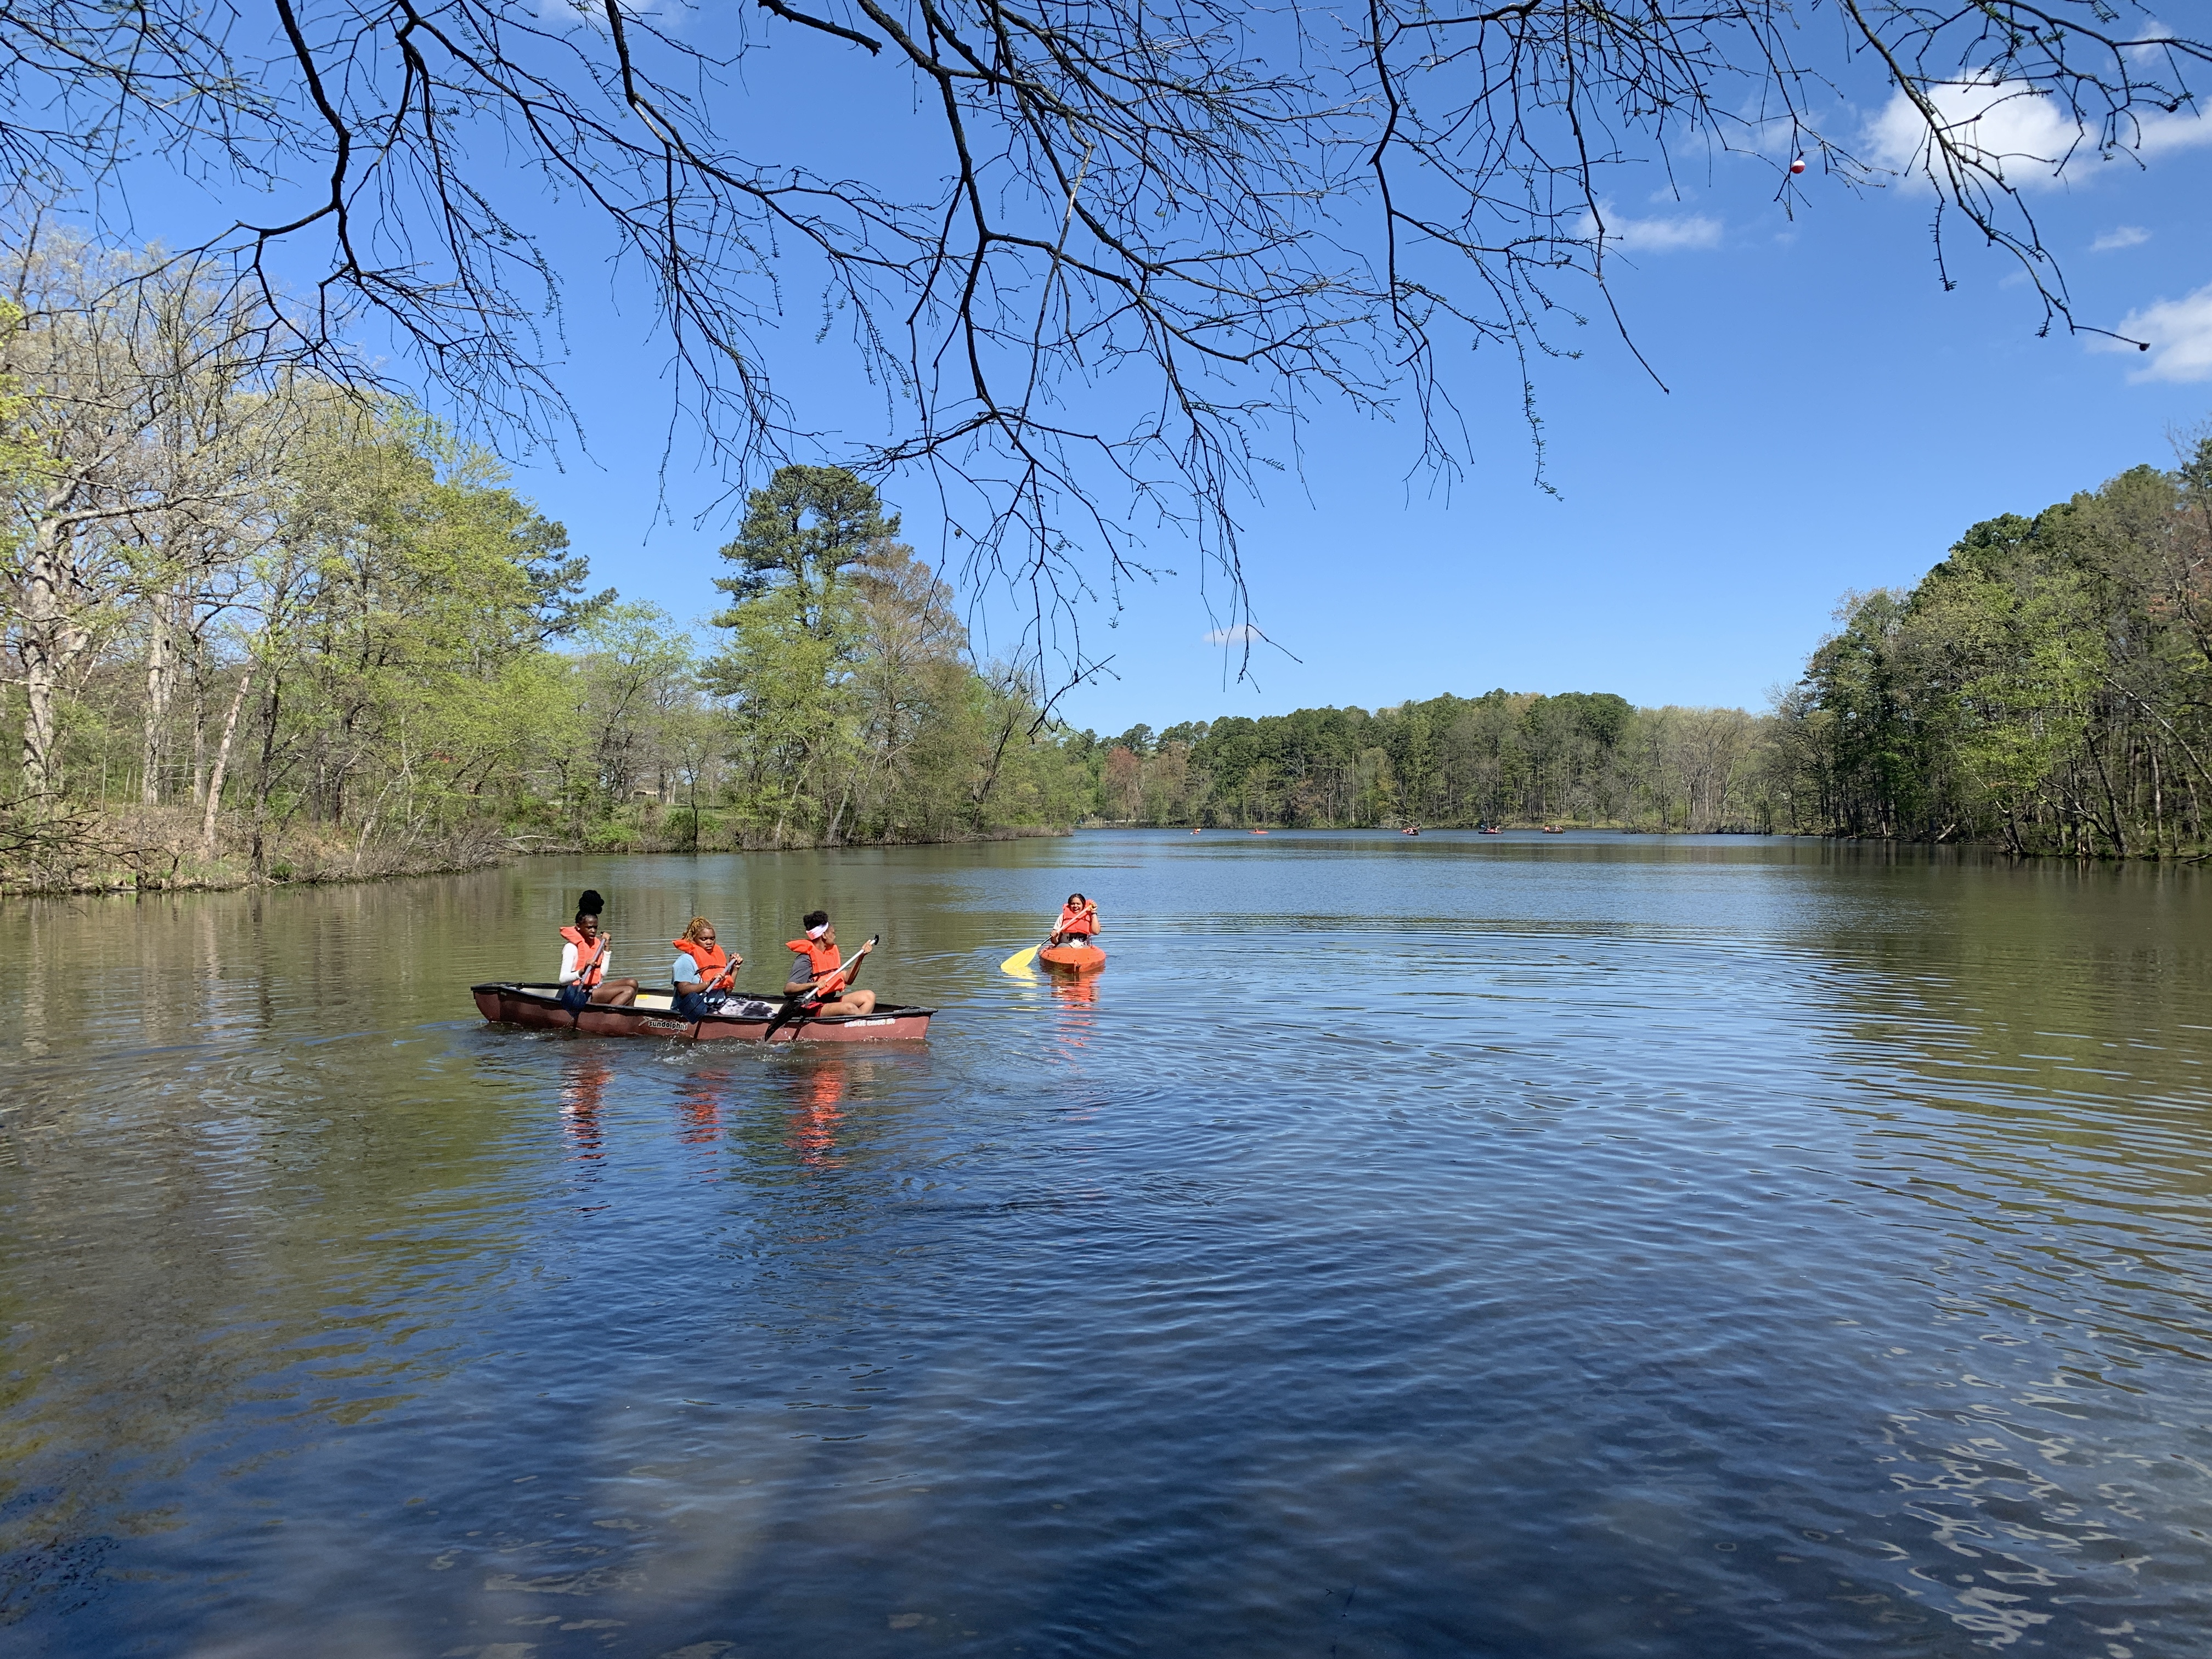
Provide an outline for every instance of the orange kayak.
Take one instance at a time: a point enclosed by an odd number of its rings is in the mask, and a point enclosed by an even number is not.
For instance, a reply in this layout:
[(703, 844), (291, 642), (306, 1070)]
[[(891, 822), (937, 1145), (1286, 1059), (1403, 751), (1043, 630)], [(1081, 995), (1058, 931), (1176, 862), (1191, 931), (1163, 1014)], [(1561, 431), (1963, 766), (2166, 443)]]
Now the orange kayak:
[(1103, 967), (1106, 960), (1106, 951), (1094, 945), (1064, 945), (1042, 946), (1038, 951), (1037, 961), (1053, 969), (1076, 974), (1093, 972)]

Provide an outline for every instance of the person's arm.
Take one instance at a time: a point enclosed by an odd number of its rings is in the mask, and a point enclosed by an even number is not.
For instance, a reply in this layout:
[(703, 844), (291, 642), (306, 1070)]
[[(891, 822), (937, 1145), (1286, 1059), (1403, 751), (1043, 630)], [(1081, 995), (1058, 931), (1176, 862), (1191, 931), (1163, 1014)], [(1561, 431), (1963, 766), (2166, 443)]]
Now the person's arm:
[(696, 975), (698, 971), (696, 960), (687, 952), (679, 952), (672, 964), (672, 982), (678, 994), (696, 994), (706, 988), (702, 981), (696, 977), (687, 979), (684, 975), (688, 972)]
[(787, 995), (801, 994), (814, 989), (815, 978), (812, 973), (811, 958), (795, 951), (793, 966), (787, 976), (785, 990)]
[(564, 941), (557, 982), (564, 986), (574, 981), (578, 977), (577, 957), (577, 948), (574, 943)]

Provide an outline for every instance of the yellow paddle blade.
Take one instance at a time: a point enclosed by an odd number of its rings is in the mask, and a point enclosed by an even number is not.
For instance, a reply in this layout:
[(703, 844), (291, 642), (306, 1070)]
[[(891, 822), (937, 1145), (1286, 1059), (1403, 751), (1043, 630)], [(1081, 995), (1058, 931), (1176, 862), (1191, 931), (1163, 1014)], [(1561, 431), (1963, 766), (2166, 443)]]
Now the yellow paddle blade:
[(1002, 971), (1010, 974), (1023, 974), (1028, 972), (1033, 965), (1039, 947), (1032, 946), (1018, 952), (1006, 959), (1001, 964)]

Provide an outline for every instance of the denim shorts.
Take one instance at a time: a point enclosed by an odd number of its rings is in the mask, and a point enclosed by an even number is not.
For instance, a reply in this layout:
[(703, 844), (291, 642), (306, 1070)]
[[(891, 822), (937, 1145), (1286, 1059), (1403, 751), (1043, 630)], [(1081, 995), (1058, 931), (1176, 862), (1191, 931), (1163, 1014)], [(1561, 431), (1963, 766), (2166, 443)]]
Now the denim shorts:
[(573, 1012), (580, 1011), (590, 1002), (591, 988), (580, 981), (574, 981), (559, 987), (558, 995), (561, 1006)]

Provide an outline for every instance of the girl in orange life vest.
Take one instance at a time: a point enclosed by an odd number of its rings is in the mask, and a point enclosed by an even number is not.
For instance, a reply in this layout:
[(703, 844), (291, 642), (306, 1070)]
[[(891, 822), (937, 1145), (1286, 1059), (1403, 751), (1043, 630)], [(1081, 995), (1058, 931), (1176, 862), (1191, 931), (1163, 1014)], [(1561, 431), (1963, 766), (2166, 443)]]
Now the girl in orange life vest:
[(682, 1018), (696, 1019), (717, 1011), (733, 981), (735, 969), (744, 963), (741, 956), (726, 957), (717, 944), (714, 926), (704, 917), (695, 916), (673, 945), (677, 953), (670, 972), (674, 990), (673, 1010)]
[(1088, 944), (1091, 935), (1100, 931), (1096, 905), (1079, 892), (1069, 895), (1047, 945), (1054, 946), (1071, 942)]
[[(787, 995), (825, 998), (813, 1012), (817, 1016), (868, 1015), (876, 1006), (876, 993), (862, 988), (845, 992), (835, 931), (825, 911), (809, 912), (802, 921), (805, 932), (801, 938), (786, 942), (786, 947), (794, 952), (795, 959), (786, 988)], [(854, 964), (854, 971), (872, 946), (864, 945)]]
[(596, 890), (587, 889), (580, 896), (574, 926), (558, 930), (564, 942), (558, 980), (562, 1006), (574, 1012), (588, 1004), (622, 1006), (633, 1003), (639, 983), (632, 978), (609, 979), (605, 976), (611, 946), (599, 929), (599, 915), (605, 901)]

